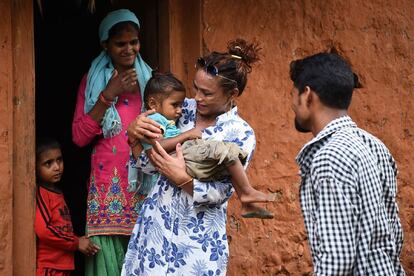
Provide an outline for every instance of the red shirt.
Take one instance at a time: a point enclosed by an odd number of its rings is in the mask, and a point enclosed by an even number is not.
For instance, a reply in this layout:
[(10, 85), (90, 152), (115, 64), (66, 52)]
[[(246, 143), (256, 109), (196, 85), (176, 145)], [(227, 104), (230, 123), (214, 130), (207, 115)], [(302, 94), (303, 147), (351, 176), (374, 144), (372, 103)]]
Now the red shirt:
[(37, 190), (37, 203), (35, 225), (35, 232), (37, 236), (37, 267), (45, 267), (63, 270), (74, 270), (74, 253), (78, 248), (79, 241), (77, 236), (74, 235), (69, 210), (66, 204), (62, 193), (54, 191), (42, 186), (38, 185)]

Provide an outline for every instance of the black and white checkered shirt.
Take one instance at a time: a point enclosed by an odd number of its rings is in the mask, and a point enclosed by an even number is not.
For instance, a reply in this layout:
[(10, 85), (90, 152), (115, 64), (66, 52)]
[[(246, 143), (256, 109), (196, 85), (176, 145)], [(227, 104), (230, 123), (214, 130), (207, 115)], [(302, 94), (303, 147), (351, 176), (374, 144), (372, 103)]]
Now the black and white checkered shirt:
[(314, 275), (388, 275), (405, 275), (399, 259), (403, 241), (403, 235), (396, 202), (396, 179), (397, 171), (394, 159), (384, 144), (377, 138), (357, 127), (350, 117), (344, 116), (330, 122), (317, 136), (304, 146), (297, 157), (297, 161), (300, 167), (302, 179), (300, 191), (301, 205), (313, 258), (314, 270)]

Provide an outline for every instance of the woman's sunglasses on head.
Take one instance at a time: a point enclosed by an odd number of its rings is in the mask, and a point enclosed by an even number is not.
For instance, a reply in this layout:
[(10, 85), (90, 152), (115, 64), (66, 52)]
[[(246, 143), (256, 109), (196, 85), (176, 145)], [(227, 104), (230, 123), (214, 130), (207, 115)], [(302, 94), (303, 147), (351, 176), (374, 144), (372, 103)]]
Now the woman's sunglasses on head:
[(197, 60), (196, 64), (196, 68), (204, 68), (205, 72), (210, 75), (219, 77), (230, 81), (233, 82), (237, 85), (237, 81), (226, 77), (219, 74), (219, 71), (217, 67), (213, 65), (208, 65), (205, 60), (204, 58), (200, 57)]

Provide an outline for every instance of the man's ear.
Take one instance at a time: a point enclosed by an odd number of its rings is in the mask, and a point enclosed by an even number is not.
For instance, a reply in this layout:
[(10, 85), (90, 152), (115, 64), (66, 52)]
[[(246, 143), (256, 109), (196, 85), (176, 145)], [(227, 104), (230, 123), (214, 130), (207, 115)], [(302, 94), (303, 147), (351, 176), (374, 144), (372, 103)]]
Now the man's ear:
[(157, 110), (159, 106), (159, 102), (157, 100), (154, 96), (149, 96), (148, 101), (148, 107), (151, 109)]
[(305, 86), (304, 90), (302, 94), (302, 96), (305, 101), (307, 107), (311, 107), (310, 106), (314, 100), (314, 93), (309, 86)]

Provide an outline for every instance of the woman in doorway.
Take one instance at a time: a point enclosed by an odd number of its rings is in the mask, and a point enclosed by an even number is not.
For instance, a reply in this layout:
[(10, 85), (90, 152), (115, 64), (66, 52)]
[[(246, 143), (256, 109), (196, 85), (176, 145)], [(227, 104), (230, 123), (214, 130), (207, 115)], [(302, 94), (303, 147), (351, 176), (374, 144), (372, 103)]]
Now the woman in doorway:
[(86, 259), (86, 275), (112, 276), (120, 274), (128, 240), (136, 220), (138, 212), (146, 195), (128, 188), (127, 167), (130, 149), (127, 143), (126, 127), (142, 112), (142, 98), (145, 85), (151, 75), (151, 69), (142, 59), (139, 53), (140, 47), (139, 22), (135, 14), (128, 10), (123, 9), (111, 12), (104, 18), (99, 27), (99, 36), (103, 51), (92, 63), (87, 75), (82, 79), (78, 93), (76, 108), (72, 126), (72, 136), (74, 143), (82, 147), (94, 141), (94, 146), (91, 158), (91, 171), (88, 188), (87, 207), (86, 235), (102, 249), (98, 253)]
[[(229, 255), (226, 232), (226, 216), (227, 202), (234, 190), (229, 178), (218, 181), (206, 183), (193, 179), (187, 174), (180, 144), (177, 145), (177, 157), (169, 156), (157, 142), (158, 154), (153, 148), (151, 156), (152, 162), (162, 175), (158, 180), (145, 201), (130, 240), (121, 275), (225, 275)], [(247, 163), (251, 158), (255, 145), (255, 137), (252, 129), (239, 115), (233, 101), (244, 92), (247, 80), (247, 75), (251, 70), (251, 64), (258, 60), (258, 46), (239, 39), (230, 42), (226, 53), (215, 52), (197, 60), (197, 69), (193, 83), (194, 87), (195, 99), (186, 99), (183, 105), (182, 115), (177, 124), (182, 132), (196, 127), (202, 130), (202, 138), (236, 143), (243, 151), (248, 153)], [(159, 135), (156, 124), (142, 114), (129, 126), (128, 133), (131, 144), (135, 146), (135, 141), (148, 137), (154, 138)], [(148, 160), (145, 155), (141, 155), (138, 164), (146, 164)]]

